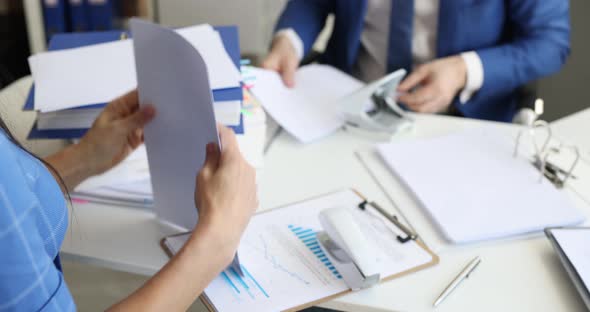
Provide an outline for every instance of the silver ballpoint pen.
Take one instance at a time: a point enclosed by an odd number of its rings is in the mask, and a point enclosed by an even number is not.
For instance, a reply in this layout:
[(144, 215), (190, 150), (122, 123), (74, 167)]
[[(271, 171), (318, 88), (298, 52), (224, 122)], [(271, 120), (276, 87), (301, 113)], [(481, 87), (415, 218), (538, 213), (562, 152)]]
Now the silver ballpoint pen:
[(459, 274), (444, 290), (439, 296), (434, 303), (433, 306), (436, 307), (450, 295), (459, 285), (462, 281), (469, 277), (469, 276), (481, 262), (481, 257), (477, 256), (467, 264), (467, 265)]

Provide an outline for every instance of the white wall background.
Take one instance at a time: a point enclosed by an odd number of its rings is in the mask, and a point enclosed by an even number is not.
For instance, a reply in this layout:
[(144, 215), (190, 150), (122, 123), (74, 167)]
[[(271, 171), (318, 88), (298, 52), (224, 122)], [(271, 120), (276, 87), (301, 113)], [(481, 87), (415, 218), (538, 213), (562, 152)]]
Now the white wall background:
[(158, 19), (161, 24), (173, 27), (186, 26), (201, 23), (209, 23), (213, 25), (238, 25), (240, 33), (240, 43), (243, 54), (263, 56), (268, 48), (275, 22), (287, 0), (159, 0), (156, 7)]

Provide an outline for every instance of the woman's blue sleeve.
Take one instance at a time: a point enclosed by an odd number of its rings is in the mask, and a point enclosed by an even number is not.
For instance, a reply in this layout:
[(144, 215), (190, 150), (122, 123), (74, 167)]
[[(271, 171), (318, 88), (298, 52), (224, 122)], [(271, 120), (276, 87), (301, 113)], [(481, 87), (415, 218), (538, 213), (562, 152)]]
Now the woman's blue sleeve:
[(4, 150), (0, 156), (0, 306), (0, 311), (75, 311), (76, 307), (61, 272), (55, 267), (52, 256), (47, 253), (43, 242), (52, 237), (41, 237), (38, 227), (43, 226), (42, 219), (36, 217), (42, 212), (37, 195), (32, 192), (20, 167), (16, 163), (12, 152)]

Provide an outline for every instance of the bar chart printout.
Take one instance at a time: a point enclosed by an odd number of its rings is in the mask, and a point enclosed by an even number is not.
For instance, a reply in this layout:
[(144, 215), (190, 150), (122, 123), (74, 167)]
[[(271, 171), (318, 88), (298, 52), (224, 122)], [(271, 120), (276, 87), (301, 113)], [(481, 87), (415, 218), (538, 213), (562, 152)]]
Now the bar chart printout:
[(253, 231), (251, 226), (243, 238), (239, 249), (239, 253), (242, 265), (243, 276), (231, 268), (226, 269), (210, 284), (205, 293), (207, 297), (220, 312), (231, 311), (276, 311), (288, 309), (297, 306), (302, 303), (312, 302), (344, 291), (348, 289), (341, 276), (332, 264), (319, 245), (316, 235), (321, 229), (320, 224), (308, 224), (300, 227), (297, 222), (282, 223), (270, 222), (261, 227), (259, 231)]
[(322, 229), (318, 216), (322, 210), (334, 207), (349, 207), (368, 237), (385, 251), (378, 257), (383, 265), (383, 276), (388, 276), (405, 271), (432, 260), (432, 256), (414, 243), (400, 244), (391, 230), (380, 221), (371, 217), (356, 207), (363, 199), (351, 190), (344, 190), (259, 214), (252, 218), (242, 238), (238, 251), (242, 265), (243, 277), (231, 269), (224, 270), (217, 278), (213, 280), (204, 292), (206, 299), (218, 312), (243, 311), (272, 312), (297, 309), (349, 290), (341, 275), (331, 262), (318, 242), (317, 235)]
[(307, 246), (310, 250), (332, 273), (337, 279), (342, 279), (342, 277), (335, 268), (330, 261), (320, 246), (317, 237), (317, 233), (313, 229), (298, 227), (294, 225), (289, 225), (288, 228)]

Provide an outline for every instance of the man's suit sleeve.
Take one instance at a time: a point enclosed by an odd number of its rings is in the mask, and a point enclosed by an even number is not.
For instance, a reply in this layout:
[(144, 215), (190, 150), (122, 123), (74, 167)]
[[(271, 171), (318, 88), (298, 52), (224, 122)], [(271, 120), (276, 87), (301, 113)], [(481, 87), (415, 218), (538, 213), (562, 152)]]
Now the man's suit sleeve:
[[(493, 47), (476, 50), (482, 62), (484, 71), (484, 80), (482, 88), (470, 100), (500, 96), (508, 94), (520, 86), (532, 80), (557, 72), (564, 64), (569, 54), (570, 48), (569, 0), (510, 0), (507, 10), (509, 27), (513, 39), (508, 43)], [(461, 109), (477, 111), (478, 107), (470, 107), (469, 102)]]
[(310, 50), (319, 34), (323, 28), (326, 20), (328, 16), (333, 10), (335, 0), (290, 0), (278, 20), (275, 31), (292, 28), (301, 39), (303, 43), (303, 54), (306, 55)]

